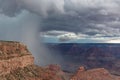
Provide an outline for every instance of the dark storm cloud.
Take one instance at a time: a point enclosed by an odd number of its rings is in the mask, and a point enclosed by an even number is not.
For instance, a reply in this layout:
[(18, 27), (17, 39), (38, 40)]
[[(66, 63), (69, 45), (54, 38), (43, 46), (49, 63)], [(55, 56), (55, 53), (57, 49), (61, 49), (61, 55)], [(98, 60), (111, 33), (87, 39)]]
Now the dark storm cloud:
[(0, 12), (4, 14), (9, 16), (13, 16), (18, 13), (22, 10), (26, 9), (27, 10), (34, 13), (39, 14), (37, 15), (47, 16), (49, 11), (53, 11), (55, 13), (63, 13), (64, 11), (64, 7), (63, 9), (64, 5), (64, 0), (58, 1), (60, 0), (33, 0), (35, 1), (31, 0), (0, 0)]
[[(120, 16), (119, 9), (120, 11), (120, 6), (117, 0), (101, 0), (104, 2), (99, 3), (99, 1), (96, 1), (95, 5), (94, 2), (96, 0), (93, 0), (89, 3), (86, 2), (86, 4), (82, 4), (82, 1), (76, 0), (75, 0), (76, 4), (80, 2), (81, 2), (81, 5), (76, 5), (75, 7), (74, 3), (71, 2), (72, 0), (71, 1), (65, 0), (66, 1), (64, 11), (65, 9), (66, 14), (58, 15), (51, 15), (46, 18), (42, 20), (42, 29), (43, 31), (58, 30), (58, 31), (60, 30), (72, 32), (77, 33), (75, 34), (81, 33), (89, 36), (96, 37), (103, 37), (107, 36), (111, 37), (120, 36), (119, 34), (120, 32), (120, 19), (119, 21)], [(89, 0), (85, 0), (87, 1)], [(93, 2), (93, 6), (92, 4)], [(91, 5), (88, 5), (89, 4)]]
[(20, 4), (16, 1), (18, 0), (0, 0), (0, 13), (7, 15), (11, 17), (15, 16), (21, 12), (22, 6), (20, 6)]
[[(116, 36), (120, 36), (119, 34), (120, 32), (120, 11), (119, 13), (120, 7), (120, 1), (118, 0), (79, 0), (33, 0), (0, 0), (0, 12), (6, 15), (11, 16), (15, 16), (21, 12), (23, 10), (27, 10), (40, 16), (41, 22), (40, 27), (42, 32), (46, 33), (49, 31), (62, 31), (73, 32), (76, 34), (82, 34), (87, 35), (91, 37), (100, 37), (109, 36), (113, 37)], [(50, 34), (55, 36), (55, 33)], [(56, 36), (58, 36), (57, 34)]]
[(56, 16), (49, 16), (49, 17), (42, 20), (42, 30), (45, 31), (54, 30), (58, 30), (58, 31), (60, 30), (73, 32), (77, 33), (82, 32), (80, 33), (86, 34), (92, 36), (96, 35), (97, 34), (104, 34), (105, 32), (105, 35), (109, 35), (111, 32), (111, 35), (114, 31), (115, 35), (117, 32), (117, 35), (119, 31), (117, 30), (120, 30), (120, 24), (117, 24), (120, 22), (115, 19), (119, 18), (119, 16), (115, 14), (113, 15), (114, 14), (104, 15), (100, 14), (98, 10), (94, 9), (93, 9), (89, 11), (84, 13), (84, 14), (79, 13), (79, 15), (75, 16), (68, 15)]

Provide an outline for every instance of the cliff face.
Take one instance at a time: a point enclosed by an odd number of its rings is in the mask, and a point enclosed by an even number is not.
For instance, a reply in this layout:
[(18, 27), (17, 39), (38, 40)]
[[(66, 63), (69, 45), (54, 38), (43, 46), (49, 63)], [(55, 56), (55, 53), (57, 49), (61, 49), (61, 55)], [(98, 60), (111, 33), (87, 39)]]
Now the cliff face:
[(30, 52), (29, 52), (27, 48), (24, 44), (17, 42), (7, 42), (1, 41), (0, 44), (0, 75), (6, 74), (9, 73), (14, 70), (18, 68), (22, 68), (27, 66), (28, 65), (32, 65), (34, 63), (34, 59)]
[(56, 65), (52, 65), (52, 64), (48, 66), (44, 67), (42, 67), (34, 65), (34, 58), (29, 51), (25, 45), (21, 43), (17, 42), (0, 41), (0, 80), (120, 80), (120, 77), (112, 75), (106, 70), (102, 68), (95, 69), (89, 70), (85, 70), (85, 68), (84, 67), (80, 67), (78, 71), (73, 75), (72, 73), (64, 72), (61, 70), (60, 66)]
[(61, 71), (59, 66), (55, 65), (51, 65), (47, 67), (44, 68), (36, 66), (35, 64), (34, 66), (34, 58), (27, 48), (26, 45), (23, 44), (19, 42), (5, 41), (0, 41), (0, 80), (62, 80), (62, 77), (61, 77), (64, 73)]

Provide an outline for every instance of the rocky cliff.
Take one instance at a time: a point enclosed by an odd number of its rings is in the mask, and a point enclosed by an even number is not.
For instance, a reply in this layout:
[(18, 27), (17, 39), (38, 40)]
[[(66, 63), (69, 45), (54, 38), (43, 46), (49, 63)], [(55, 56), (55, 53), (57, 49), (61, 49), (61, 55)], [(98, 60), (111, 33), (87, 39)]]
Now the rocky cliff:
[(105, 69), (101, 68), (95, 69), (87, 70), (83, 67), (80, 67), (77, 72), (73, 75), (73, 73), (70, 73), (62, 71), (59, 65), (52, 65), (52, 64), (48, 66), (44, 67), (39, 67), (41, 66), (34, 65), (34, 58), (25, 45), (19, 42), (5, 41), (0, 41), (0, 80), (120, 80), (120, 77), (112, 75)]
[(64, 79), (64, 73), (60, 68), (58, 65), (52, 65), (45, 67), (45, 68), (34, 65), (34, 58), (27, 48), (23, 43), (10, 41), (0, 41), (0, 80), (60, 80)]
[(22, 68), (28, 66), (29, 65), (33, 65), (34, 61), (34, 59), (30, 52), (29, 52), (27, 48), (24, 44), (17, 42), (6, 42), (8, 41), (4, 42), (6, 41), (1, 41), (0, 44), (0, 75), (6, 74), (9, 73), (14, 70), (18, 68)]

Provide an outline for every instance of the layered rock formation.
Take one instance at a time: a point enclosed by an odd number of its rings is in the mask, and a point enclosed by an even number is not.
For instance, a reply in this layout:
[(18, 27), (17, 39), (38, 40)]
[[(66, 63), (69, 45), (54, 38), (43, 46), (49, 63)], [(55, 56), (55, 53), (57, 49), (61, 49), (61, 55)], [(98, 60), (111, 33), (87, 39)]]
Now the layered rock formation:
[(88, 69), (99, 68), (103, 68), (107, 69), (110, 73), (118, 75), (120, 75), (120, 44), (116, 44), (102, 43), (92, 43), (88, 44), (74, 43), (64, 43), (58, 44), (56, 43), (52, 44), (48, 43), (50, 44), (46, 44), (50, 49), (51, 50), (56, 50), (60, 52), (60, 53), (57, 54), (64, 56), (63, 57), (64, 61), (65, 62), (61, 63), (63, 69), (69, 71), (69, 72), (73, 72), (77, 70), (76, 69), (80, 66), (84, 66)]
[(120, 80), (120, 77), (112, 75), (106, 70), (103, 68), (94, 69), (90, 70), (86, 70), (84, 67), (80, 67), (75, 75), (74, 75), (71, 73), (66, 72), (62, 71), (59, 65), (52, 65), (52, 64), (48, 66), (44, 67), (39, 67), (41, 66), (34, 65), (34, 58), (29, 51), (26, 46), (26, 45), (23, 44), (18, 42), (6, 41), (0, 41), (0, 80)]
[(29, 65), (33, 65), (34, 61), (34, 59), (30, 52), (29, 52), (27, 48), (24, 44), (17, 42), (9, 42), (11, 41), (7, 42), (9, 41), (4, 42), (6, 41), (1, 41), (0, 44), (0, 75), (6, 74), (9, 73), (14, 70), (18, 68), (23, 68)]

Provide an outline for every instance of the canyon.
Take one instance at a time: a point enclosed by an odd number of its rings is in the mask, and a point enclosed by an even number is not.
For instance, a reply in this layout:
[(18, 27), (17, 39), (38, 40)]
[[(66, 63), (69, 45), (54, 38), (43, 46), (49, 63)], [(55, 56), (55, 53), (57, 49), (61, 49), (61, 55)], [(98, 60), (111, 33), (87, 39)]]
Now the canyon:
[[(78, 68), (76, 72), (67, 72), (61, 69), (61, 66), (57, 64), (51, 64), (47, 66), (42, 67), (35, 64), (34, 63), (34, 57), (33, 57), (31, 52), (28, 50), (27, 46), (20, 42), (12, 41), (0, 41), (0, 80), (120, 80), (120, 76), (114, 75), (110, 73), (107, 69), (103, 68), (86, 69), (86, 67), (82, 66)], [(69, 54), (71, 54), (70, 51)], [(68, 67), (69, 69), (69, 66)]]

